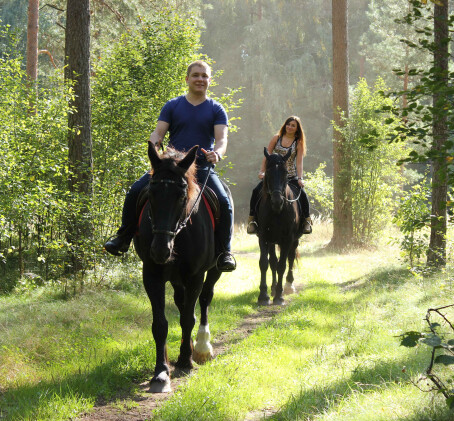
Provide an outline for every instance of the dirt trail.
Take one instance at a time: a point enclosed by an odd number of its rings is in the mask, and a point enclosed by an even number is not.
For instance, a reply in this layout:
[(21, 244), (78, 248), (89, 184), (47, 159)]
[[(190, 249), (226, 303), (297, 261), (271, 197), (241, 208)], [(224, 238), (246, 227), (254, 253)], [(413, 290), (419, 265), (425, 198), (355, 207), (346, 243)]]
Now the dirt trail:
[[(77, 418), (78, 421), (144, 421), (151, 418), (152, 412), (170, 398), (181, 385), (185, 383), (187, 377), (173, 377), (174, 365), (171, 365), (172, 392), (168, 393), (159, 393), (153, 394), (148, 392), (149, 388), (149, 381), (144, 382), (139, 385), (137, 392), (134, 396), (124, 396), (124, 404), (118, 403), (123, 401), (121, 397), (117, 398), (116, 404), (112, 402), (107, 402), (103, 404), (98, 404), (92, 411)], [(225, 353), (232, 345), (242, 340), (256, 329), (259, 325), (270, 320), (277, 314), (282, 311), (285, 306), (271, 306), (267, 307), (259, 307), (256, 313), (244, 319), (242, 323), (236, 328), (223, 333), (212, 340), (214, 359), (218, 355)], [(260, 411), (260, 419), (263, 419), (263, 412), (258, 410), (256, 416)], [(292, 300), (290, 296), (286, 296), (286, 303)], [(248, 420), (255, 419), (253, 414)], [(302, 288), (295, 286), (298, 291)], [(198, 369), (195, 367), (193, 373)], [(265, 411), (270, 412), (270, 408)]]

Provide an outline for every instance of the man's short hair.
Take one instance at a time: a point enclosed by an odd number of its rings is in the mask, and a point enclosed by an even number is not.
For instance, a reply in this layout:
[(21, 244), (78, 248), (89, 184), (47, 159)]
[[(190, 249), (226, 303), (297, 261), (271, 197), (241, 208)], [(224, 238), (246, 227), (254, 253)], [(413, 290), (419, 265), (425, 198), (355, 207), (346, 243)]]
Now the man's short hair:
[(205, 61), (201, 60), (197, 60), (189, 64), (189, 65), (187, 69), (187, 76), (189, 76), (191, 71), (193, 67), (202, 67), (206, 69), (207, 73), (211, 76), (211, 68)]

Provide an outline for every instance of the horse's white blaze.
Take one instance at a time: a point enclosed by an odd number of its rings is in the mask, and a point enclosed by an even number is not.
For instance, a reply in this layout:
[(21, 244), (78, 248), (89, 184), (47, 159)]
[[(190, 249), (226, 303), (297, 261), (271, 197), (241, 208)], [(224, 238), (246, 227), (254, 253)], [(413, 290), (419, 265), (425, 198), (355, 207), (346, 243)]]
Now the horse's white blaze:
[(296, 290), (292, 283), (286, 282), (284, 288), (284, 294), (288, 295), (292, 294), (296, 292)]
[(194, 347), (193, 356), (194, 361), (199, 363), (203, 363), (213, 358), (213, 349), (210, 343), (210, 334), (209, 325), (207, 324), (206, 326), (200, 325), (197, 334), (196, 339), (196, 343)]

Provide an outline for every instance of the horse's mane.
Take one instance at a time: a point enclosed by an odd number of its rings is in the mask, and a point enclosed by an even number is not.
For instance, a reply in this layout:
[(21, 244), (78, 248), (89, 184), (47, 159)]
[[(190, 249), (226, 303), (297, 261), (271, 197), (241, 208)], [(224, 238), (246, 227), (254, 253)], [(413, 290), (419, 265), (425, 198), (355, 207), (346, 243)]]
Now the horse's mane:
[[(164, 152), (159, 155), (162, 160), (160, 170), (167, 170), (175, 172), (185, 178), (185, 179), (188, 184), (188, 209), (196, 199), (199, 190), (198, 185), (196, 179), (196, 166), (195, 161), (189, 168), (186, 172), (181, 168), (177, 164), (187, 155), (184, 153), (176, 150), (172, 148), (168, 147)], [(151, 176), (153, 173), (153, 168), (150, 172)]]

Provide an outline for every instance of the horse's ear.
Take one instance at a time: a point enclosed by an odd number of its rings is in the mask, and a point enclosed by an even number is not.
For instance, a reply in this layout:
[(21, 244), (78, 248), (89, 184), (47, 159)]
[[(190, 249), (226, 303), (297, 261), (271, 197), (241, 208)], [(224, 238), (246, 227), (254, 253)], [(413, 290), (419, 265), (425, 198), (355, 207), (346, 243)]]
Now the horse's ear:
[(264, 147), (264, 154), (266, 158), (269, 158), (270, 155), (266, 147)]
[(152, 142), (148, 142), (148, 156), (150, 160), (151, 164), (153, 168), (157, 167), (161, 162), (161, 160), (156, 150), (155, 144), (154, 146)]
[(289, 158), (292, 152), (292, 149), (289, 149), (289, 150), (283, 158), (284, 162), (286, 162)]
[(178, 164), (178, 166), (186, 171), (187, 171), (194, 161), (199, 147), (200, 146), (196, 145), (190, 149), (186, 155)]

